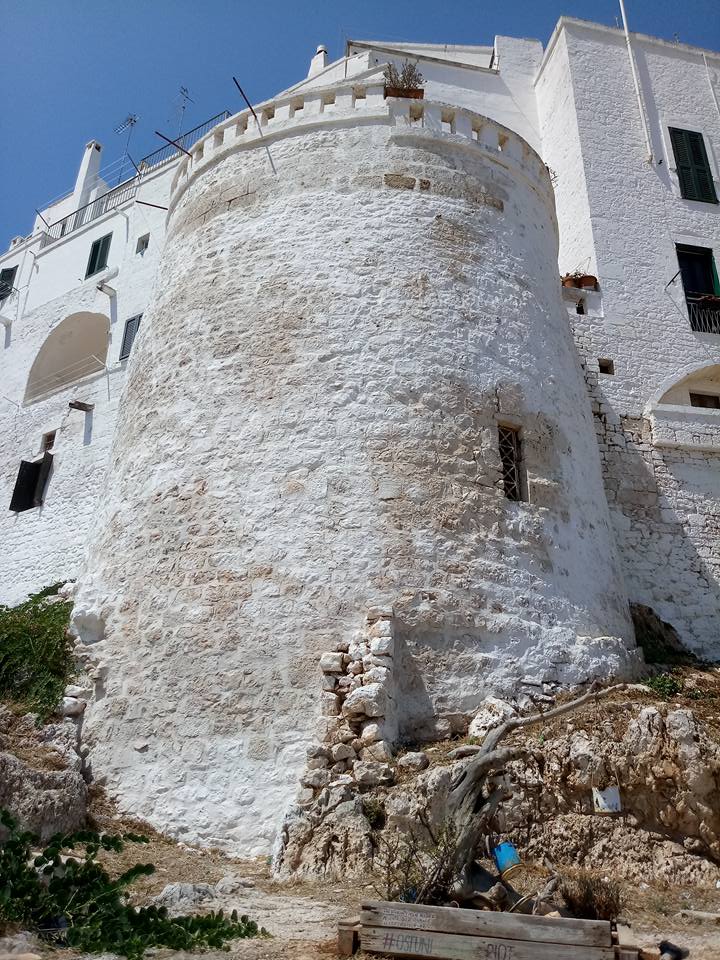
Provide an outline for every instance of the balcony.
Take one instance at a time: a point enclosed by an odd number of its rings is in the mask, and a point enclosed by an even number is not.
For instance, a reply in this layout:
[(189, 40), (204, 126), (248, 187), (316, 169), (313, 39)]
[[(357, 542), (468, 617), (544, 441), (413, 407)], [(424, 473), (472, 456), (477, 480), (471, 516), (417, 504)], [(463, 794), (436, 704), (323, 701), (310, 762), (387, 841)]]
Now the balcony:
[(686, 299), (691, 328), (693, 331), (701, 333), (720, 334), (720, 296), (705, 294), (687, 294)]
[[(138, 165), (138, 174), (63, 218), (48, 226), (41, 236), (40, 249), (66, 236), (112, 210), (134, 199), (141, 179), (149, 173), (180, 154), (181, 150), (171, 144), (167, 145), (143, 158)], [(184, 134), (176, 142), (181, 148), (186, 150), (216, 125), (230, 117), (229, 111), (224, 111)]]

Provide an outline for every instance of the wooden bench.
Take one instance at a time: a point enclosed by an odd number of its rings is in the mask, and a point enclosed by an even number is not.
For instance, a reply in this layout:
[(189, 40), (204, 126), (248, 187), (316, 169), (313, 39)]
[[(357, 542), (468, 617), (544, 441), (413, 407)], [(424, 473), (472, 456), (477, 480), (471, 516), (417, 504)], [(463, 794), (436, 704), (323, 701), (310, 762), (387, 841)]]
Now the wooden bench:
[(629, 938), (629, 927), (620, 928), (624, 933), (612, 929), (611, 922), (529, 916), (504, 912), (481, 911), (385, 902), (363, 903), (361, 917), (341, 922), (339, 930), (339, 955), (348, 957), (360, 946), (367, 954), (378, 953), (390, 957), (427, 957), (433, 960), (637, 960), (637, 947), (626, 942)]

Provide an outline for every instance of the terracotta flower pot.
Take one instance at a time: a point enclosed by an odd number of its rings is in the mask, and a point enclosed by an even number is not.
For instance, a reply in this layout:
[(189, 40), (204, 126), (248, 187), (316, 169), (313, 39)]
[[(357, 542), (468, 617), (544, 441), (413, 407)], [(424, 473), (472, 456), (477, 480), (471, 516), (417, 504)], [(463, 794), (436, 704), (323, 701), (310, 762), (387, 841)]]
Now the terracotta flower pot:
[(385, 86), (384, 91), (384, 98), (393, 97), (416, 99), (424, 99), (424, 89), (420, 88), (414, 88), (414, 89)]
[(562, 287), (570, 287), (590, 289), (596, 289), (598, 282), (597, 277), (590, 275), (567, 275), (561, 278)]

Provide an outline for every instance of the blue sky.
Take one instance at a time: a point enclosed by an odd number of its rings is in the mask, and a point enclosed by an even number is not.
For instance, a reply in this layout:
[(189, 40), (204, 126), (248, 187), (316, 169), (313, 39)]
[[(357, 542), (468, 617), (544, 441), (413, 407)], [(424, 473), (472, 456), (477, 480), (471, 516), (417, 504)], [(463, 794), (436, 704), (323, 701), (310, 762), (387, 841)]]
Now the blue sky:
[[(3, 101), (0, 117), (0, 250), (14, 234), (30, 232), (35, 209), (71, 188), (85, 142), (94, 137), (103, 143), (106, 164), (123, 154), (124, 136), (112, 132), (130, 111), (140, 116), (129, 151), (137, 159), (162, 144), (152, 131), (177, 133), (180, 84), (192, 95), (183, 126), (186, 130), (226, 108), (234, 112), (243, 106), (230, 78), (236, 74), (251, 100), (258, 102), (302, 78), (318, 42), (326, 43), (332, 59), (341, 55), (346, 38), (491, 44), (496, 33), (547, 40), (560, 14), (614, 25), (619, 12), (617, 0), (510, 0), (504, 3), (463, 0), (364, 0), (351, 4), (338, 0), (244, 2), (237, 0), (0, 0), (2, 31), (0, 77)], [(716, 0), (626, 0), (631, 29), (718, 50), (720, 46), (720, 8)]]

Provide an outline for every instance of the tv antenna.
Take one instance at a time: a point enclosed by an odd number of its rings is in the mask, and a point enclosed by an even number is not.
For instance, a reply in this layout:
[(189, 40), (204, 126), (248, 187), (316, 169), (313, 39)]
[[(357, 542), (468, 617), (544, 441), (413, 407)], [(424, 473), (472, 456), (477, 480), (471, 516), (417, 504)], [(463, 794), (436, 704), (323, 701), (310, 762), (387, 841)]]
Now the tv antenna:
[(114, 128), (114, 133), (119, 135), (127, 131), (127, 137), (125, 145), (125, 151), (121, 160), (118, 178), (118, 183), (122, 182), (122, 177), (125, 164), (125, 158), (129, 156), (129, 144), (134, 127), (140, 119), (138, 115), (129, 113), (123, 121)]
[(180, 97), (179, 111), (178, 138), (182, 134), (182, 130), (185, 110), (187, 109), (187, 102), (194, 103), (195, 101), (191, 98), (187, 87), (181, 85), (179, 89), (179, 99)]

